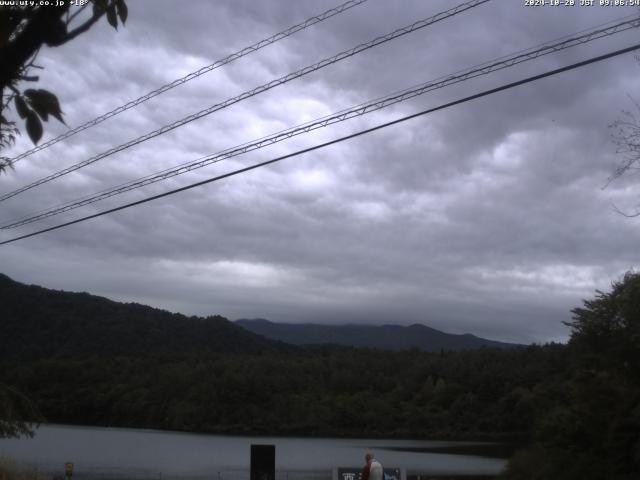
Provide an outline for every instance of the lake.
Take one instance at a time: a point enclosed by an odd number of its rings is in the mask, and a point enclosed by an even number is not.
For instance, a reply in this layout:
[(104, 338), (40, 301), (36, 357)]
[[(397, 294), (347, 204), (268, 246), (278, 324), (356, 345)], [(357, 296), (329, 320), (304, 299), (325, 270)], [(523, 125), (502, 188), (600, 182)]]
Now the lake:
[(436, 453), (426, 451), (431, 449), (461, 447), (476, 445), (471, 442), (455, 442), (408, 440), (304, 438), (278, 437), (245, 437), (199, 434), (133, 429), (42, 425), (33, 439), (0, 439), (0, 456), (22, 464), (26, 463), (42, 471), (63, 473), (65, 462), (74, 462), (74, 480), (92, 472), (161, 477), (211, 477), (220, 480), (243, 478), (243, 474), (226, 475), (230, 472), (247, 472), (250, 464), (250, 444), (274, 444), (276, 448), (276, 469), (281, 472), (312, 471), (330, 471), (335, 467), (358, 467), (362, 465), (365, 451), (373, 451), (384, 466), (404, 468), (410, 473), (458, 475), (495, 475), (505, 466), (505, 460), (466, 454)]

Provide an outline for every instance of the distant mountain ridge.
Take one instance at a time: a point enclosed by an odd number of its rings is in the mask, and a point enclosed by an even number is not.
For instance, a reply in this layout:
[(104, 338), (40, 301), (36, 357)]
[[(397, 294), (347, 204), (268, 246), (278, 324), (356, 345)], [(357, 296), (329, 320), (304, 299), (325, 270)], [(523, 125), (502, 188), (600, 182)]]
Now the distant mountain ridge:
[(328, 344), (398, 350), (413, 348), (429, 351), (473, 349), (483, 347), (512, 347), (516, 345), (479, 338), (469, 334), (457, 335), (448, 334), (423, 325), (397, 326), (294, 324), (276, 323), (261, 319), (232, 322), (221, 316), (191, 317), (134, 303), (122, 303), (86, 293), (60, 291), (19, 283), (0, 273), (0, 359), (29, 359), (91, 355), (143, 355), (185, 353), (260, 353), (292, 351), (298, 345)]
[(252, 333), (221, 316), (191, 317), (134, 303), (122, 303), (86, 293), (76, 293), (52, 290), (38, 286), (21, 284), (0, 273), (0, 359), (29, 359), (81, 355), (137, 355), (205, 352), (210, 353), (250, 353), (283, 351), (295, 348)]
[(429, 352), (466, 350), (484, 347), (511, 348), (521, 345), (502, 342), (481, 338), (468, 333), (459, 335), (446, 333), (421, 324), (414, 324), (409, 326), (391, 325), (376, 326), (372, 325), (329, 325), (308, 323), (298, 324), (273, 322), (265, 319), (239, 319), (235, 323), (252, 332), (266, 337), (295, 345), (332, 344), (345, 346), (366, 347), (393, 350), (399, 350), (415, 348)]

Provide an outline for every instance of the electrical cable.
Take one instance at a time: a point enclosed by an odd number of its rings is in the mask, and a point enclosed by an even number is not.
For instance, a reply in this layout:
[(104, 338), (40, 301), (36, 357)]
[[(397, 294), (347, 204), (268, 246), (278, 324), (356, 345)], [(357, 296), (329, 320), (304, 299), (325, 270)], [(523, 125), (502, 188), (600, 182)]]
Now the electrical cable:
[(492, 0), (471, 0), (435, 15), (394, 31), (352, 48), (286, 75), (195, 113), (173, 123), (160, 128), (142, 136), (113, 148), (95, 156), (40, 179), (16, 190), (0, 196), (0, 202), (8, 199), (26, 191), (84, 167), (107, 157), (165, 133), (232, 105), (303, 76), (372, 48), (423, 28), (488, 2)]
[(12, 164), (35, 153), (45, 149), (80, 132), (97, 125), (104, 121), (141, 104), (163, 93), (209, 72), (232, 62), (242, 57), (257, 51), (280, 40), (284, 39), (298, 32), (332, 17), (361, 4), (369, 0), (350, 0), (338, 6), (306, 20), (285, 30), (253, 44), (171, 82), (160, 87), (140, 97), (101, 115), (50, 140), (20, 154), (8, 161)]
[(146, 203), (242, 173), (272, 164), (351, 139), (437, 111), (441, 110), (486, 96), (555, 75), (640, 49), (640, 43), (634, 45), (553, 70), (513, 82), (469, 96), (432, 108), (425, 110), (345, 136), (291, 153), (201, 181), (137, 201), (80, 218), (7, 240), (0, 242), (1, 246), (85, 221)]
[(382, 109), (434, 90), (484, 75), (575, 46), (583, 44), (637, 27), (640, 20), (640, 16), (629, 16), (624, 20), (604, 28), (596, 28), (576, 37), (565, 36), (563, 41), (550, 41), (538, 48), (521, 51), (513, 55), (500, 57), (499, 61), (487, 62), (423, 84), (412, 87), (306, 123), (205, 157), (128, 182), (112, 188), (40, 211), (2, 225), (0, 229), (15, 228), (78, 208), (197, 169), (252, 151), (262, 148), (304, 133)]

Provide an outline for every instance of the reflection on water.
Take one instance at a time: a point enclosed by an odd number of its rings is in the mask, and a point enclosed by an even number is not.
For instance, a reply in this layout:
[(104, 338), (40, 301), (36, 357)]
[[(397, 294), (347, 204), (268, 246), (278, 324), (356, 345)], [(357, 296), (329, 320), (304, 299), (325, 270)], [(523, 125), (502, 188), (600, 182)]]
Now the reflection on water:
[(65, 461), (75, 462), (73, 480), (84, 480), (80, 477), (101, 471), (102, 479), (126, 473), (129, 479), (136, 474), (161, 480), (174, 476), (219, 480), (247, 480), (250, 460), (250, 444), (255, 443), (276, 445), (276, 468), (283, 477), (276, 480), (305, 480), (300, 475), (316, 475), (312, 480), (325, 480), (334, 467), (361, 465), (365, 451), (372, 450), (383, 464), (407, 469), (409, 476), (414, 473), (460, 475), (495, 475), (504, 467), (505, 461), (499, 458), (489, 458), (471, 455), (467, 452), (453, 455), (452, 447), (469, 447), (472, 443), (406, 440), (333, 439), (262, 437), (241, 437), (141, 430), (47, 425), (41, 427), (33, 439), (0, 439), (0, 455), (22, 463), (28, 463), (44, 471), (63, 470)]

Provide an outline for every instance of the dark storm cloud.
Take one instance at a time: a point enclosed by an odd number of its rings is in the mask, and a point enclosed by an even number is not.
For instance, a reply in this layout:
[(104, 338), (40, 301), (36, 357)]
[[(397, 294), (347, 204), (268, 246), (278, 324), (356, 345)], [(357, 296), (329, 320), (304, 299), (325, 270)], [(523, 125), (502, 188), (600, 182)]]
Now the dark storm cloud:
[[(141, 302), (189, 314), (263, 317), (287, 321), (403, 323), (424, 322), (437, 328), (523, 342), (566, 338), (565, 321), (580, 301), (638, 264), (638, 223), (616, 214), (611, 204), (626, 206), (637, 200), (637, 179), (624, 179), (601, 190), (617, 161), (608, 126), (630, 102), (626, 94), (640, 94), (639, 68), (631, 54), (439, 112), (264, 169), (12, 245), (1, 249), (2, 271), (21, 281), (62, 289), (83, 290), (121, 300)], [(526, 8), (519, 2), (495, 1), (223, 110), (1, 204), (0, 214), (7, 220), (237, 145), (332, 112), (632, 13), (633, 9), (580, 8)], [(292, 2), (131, 2), (128, 25), (116, 33), (104, 22), (74, 43), (41, 53), (42, 86), (59, 94), (68, 123), (74, 126), (336, 4), (306, 1)], [(446, 1), (393, 3), (373, 0), (172, 91), (16, 164), (16, 171), (2, 177), (2, 191), (13, 189), (294, 70), (453, 6)], [(633, 43), (636, 30), (432, 93), (381, 112), (340, 124), (43, 222), (2, 234), (5, 238), (130, 201), (306, 147), (386, 121)], [(51, 136), (64, 132), (64, 125), (50, 124), (45, 131)], [(24, 137), (11, 152), (17, 154), (30, 146)]]

